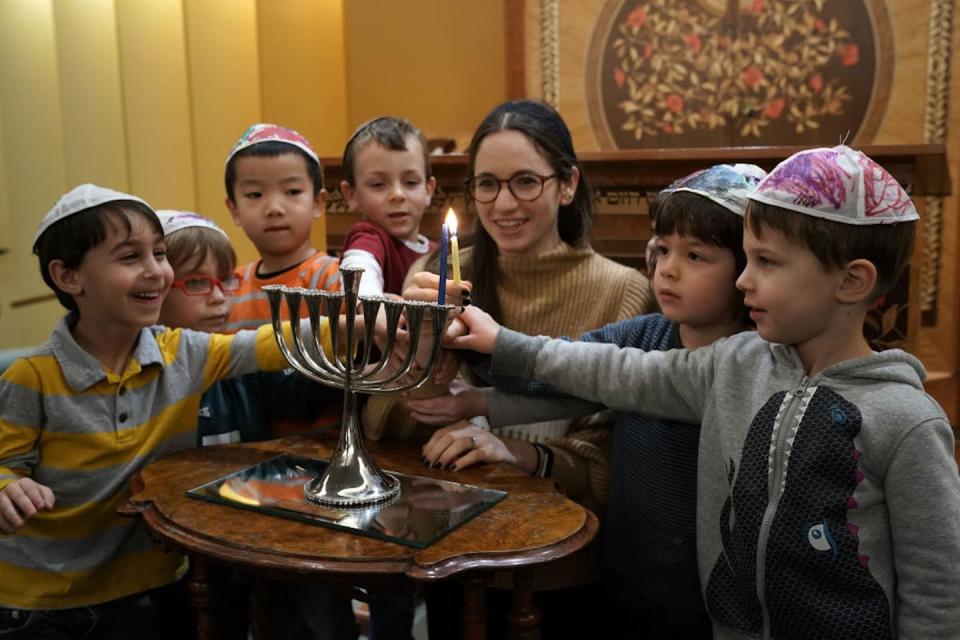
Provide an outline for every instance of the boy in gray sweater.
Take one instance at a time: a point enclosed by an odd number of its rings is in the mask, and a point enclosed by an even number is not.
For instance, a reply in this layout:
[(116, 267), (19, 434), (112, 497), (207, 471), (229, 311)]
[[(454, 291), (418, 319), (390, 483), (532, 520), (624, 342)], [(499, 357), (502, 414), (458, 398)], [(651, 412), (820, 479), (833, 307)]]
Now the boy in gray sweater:
[(780, 164), (750, 197), (744, 239), (748, 263), (738, 282), (757, 328), (694, 351), (645, 352), (613, 345), (533, 338), (504, 329), (475, 307), (460, 316), (471, 332), (450, 345), (493, 354), (492, 371), (539, 380), (573, 395), (623, 411), (638, 411), (668, 419), (701, 423), (698, 483), (698, 562), (705, 600), (717, 638), (960, 638), (960, 608), (954, 604), (960, 584), (960, 487), (951, 428), (938, 404), (923, 391), (924, 368), (914, 357), (900, 350), (873, 353), (861, 331), (868, 306), (893, 286), (910, 257), (917, 213), (908, 196), (890, 175), (863, 154), (843, 146), (800, 152)]

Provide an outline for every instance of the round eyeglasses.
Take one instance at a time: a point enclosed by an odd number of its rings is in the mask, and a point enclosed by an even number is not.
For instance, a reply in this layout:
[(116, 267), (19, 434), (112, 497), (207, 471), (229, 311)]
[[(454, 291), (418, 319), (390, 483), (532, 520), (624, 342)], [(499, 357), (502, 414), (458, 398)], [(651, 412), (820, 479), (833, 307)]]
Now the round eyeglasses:
[(209, 295), (213, 290), (214, 285), (218, 287), (226, 294), (230, 294), (238, 290), (242, 282), (242, 277), (237, 274), (232, 274), (224, 279), (201, 275), (194, 276), (173, 282), (171, 286), (173, 288), (181, 289), (185, 294), (197, 296)]
[(507, 185), (508, 189), (515, 199), (522, 201), (534, 201), (542, 194), (546, 180), (558, 177), (556, 173), (545, 176), (530, 172), (525, 172), (517, 174), (506, 180), (499, 179), (489, 175), (481, 175), (468, 180), (465, 183), (469, 194), (477, 203), (486, 204), (494, 202), (499, 195), (503, 184)]

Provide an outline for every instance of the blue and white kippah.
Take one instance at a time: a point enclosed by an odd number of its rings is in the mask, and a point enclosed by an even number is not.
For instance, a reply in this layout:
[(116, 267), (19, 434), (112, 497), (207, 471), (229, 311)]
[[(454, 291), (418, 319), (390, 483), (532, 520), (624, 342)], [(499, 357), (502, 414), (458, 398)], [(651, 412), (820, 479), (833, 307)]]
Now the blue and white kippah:
[(740, 216), (744, 216), (749, 195), (753, 193), (766, 174), (760, 167), (750, 164), (719, 164), (689, 175), (676, 181), (660, 193), (690, 192), (705, 197)]

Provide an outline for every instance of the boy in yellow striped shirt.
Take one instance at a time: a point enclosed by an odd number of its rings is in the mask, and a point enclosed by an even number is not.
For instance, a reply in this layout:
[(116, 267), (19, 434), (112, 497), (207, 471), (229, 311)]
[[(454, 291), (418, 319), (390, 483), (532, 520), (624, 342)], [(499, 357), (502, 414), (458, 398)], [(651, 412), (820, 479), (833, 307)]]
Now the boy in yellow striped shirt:
[[(287, 366), (269, 326), (228, 336), (154, 326), (174, 275), (166, 260), (163, 230), (155, 212), (139, 198), (92, 185), (81, 185), (62, 197), (41, 223), (34, 244), (44, 280), (69, 311), (45, 344), (13, 364), (0, 378), (0, 530), (9, 535), (0, 536), (0, 630), (4, 637), (147, 637), (157, 625), (151, 624), (148, 591), (176, 581), (186, 569), (184, 556), (162, 551), (139, 520), (119, 516), (115, 510), (129, 498), (128, 479), (155, 458), (195, 445), (198, 408), (202, 394), (218, 380), (262, 369), (279, 370)], [(329, 352), (329, 335), (324, 328), (324, 348)]]

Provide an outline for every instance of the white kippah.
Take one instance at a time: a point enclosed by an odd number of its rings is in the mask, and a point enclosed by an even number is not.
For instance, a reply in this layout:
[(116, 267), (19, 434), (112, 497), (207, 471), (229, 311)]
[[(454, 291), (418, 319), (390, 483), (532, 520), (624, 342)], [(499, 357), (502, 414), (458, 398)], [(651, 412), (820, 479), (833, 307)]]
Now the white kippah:
[(225, 237), (228, 237), (226, 233), (211, 220), (196, 213), (188, 211), (172, 210), (158, 210), (157, 213), (160, 219), (163, 229), (164, 236), (167, 237), (173, 233), (188, 228), (197, 227), (210, 229), (220, 233)]
[(156, 215), (155, 211), (143, 200), (135, 196), (88, 183), (76, 187), (62, 196), (48, 213), (44, 216), (34, 237), (33, 246), (35, 250), (37, 242), (44, 232), (52, 225), (73, 215), (94, 207), (111, 202), (136, 202), (147, 208), (152, 214)]

